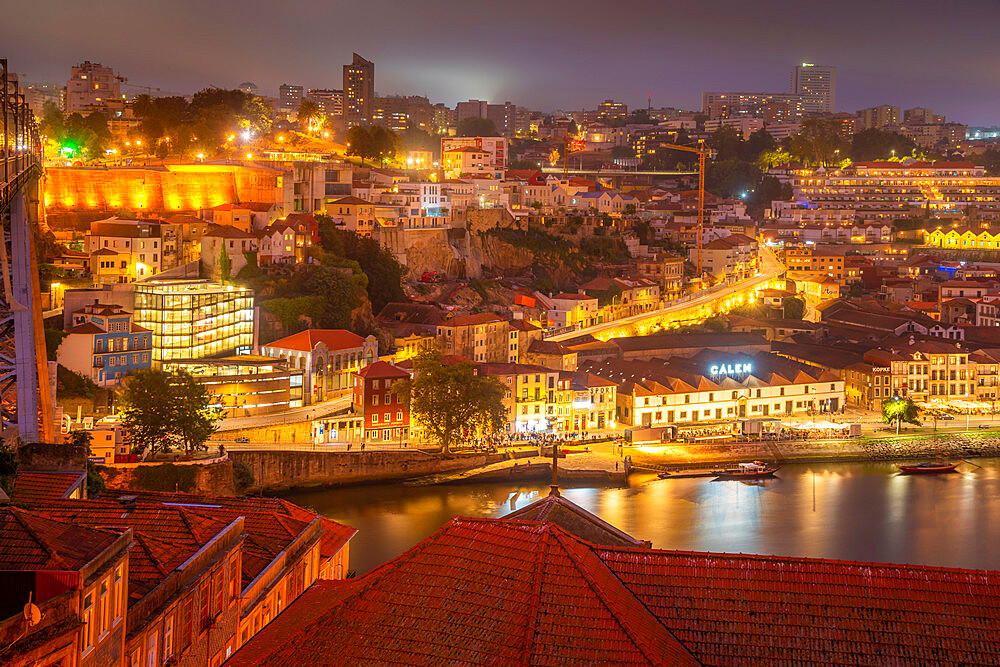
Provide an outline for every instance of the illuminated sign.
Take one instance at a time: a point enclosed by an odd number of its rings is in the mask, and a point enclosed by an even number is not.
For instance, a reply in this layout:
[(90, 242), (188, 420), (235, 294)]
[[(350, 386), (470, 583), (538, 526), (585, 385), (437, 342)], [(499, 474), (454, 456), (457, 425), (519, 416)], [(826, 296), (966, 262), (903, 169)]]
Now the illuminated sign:
[(750, 374), (752, 371), (752, 364), (748, 362), (744, 363), (730, 364), (715, 364), (709, 367), (709, 371), (712, 376), (728, 376)]

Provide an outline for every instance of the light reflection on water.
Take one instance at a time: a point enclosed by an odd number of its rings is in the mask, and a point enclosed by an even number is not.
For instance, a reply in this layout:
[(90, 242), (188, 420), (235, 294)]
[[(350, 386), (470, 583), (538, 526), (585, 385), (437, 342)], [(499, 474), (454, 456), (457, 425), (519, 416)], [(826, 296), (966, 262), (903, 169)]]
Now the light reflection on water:
[[(976, 460), (981, 469), (963, 463), (960, 474), (901, 476), (892, 463), (789, 465), (779, 470), (778, 479), (761, 482), (715, 482), (705, 478), (661, 480), (649, 475), (633, 476), (630, 488), (564, 488), (562, 495), (637, 538), (651, 540), (655, 548), (771, 554), (989, 569), (1000, 569), (1000, 459)], [(452, 516), (500, 517), (547, 494), (547, 485), (480, 485), (414, 487), (392, 484), (293, 493), (283, 497), (359, 529), (351, 545), (351, 568), (362, 573), (400, 554), (439, 528)]]

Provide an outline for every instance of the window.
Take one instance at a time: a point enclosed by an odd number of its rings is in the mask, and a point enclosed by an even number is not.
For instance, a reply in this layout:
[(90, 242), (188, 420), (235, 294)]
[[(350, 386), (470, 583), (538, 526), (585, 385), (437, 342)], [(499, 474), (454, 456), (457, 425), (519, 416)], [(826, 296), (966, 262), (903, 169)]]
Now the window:
[(378, 414), (372, 414), (371, 417), (371, 423), (373, 424), (377, 424), (378, 422)]
[(384, 395), (384, 403), (388, 405), (391, 401), (389, 392)]
[(396, 420), (398, 421), (402, 421), (403, 416), (401, 411), (398, 411), (396, 414)]
[(147, 667), (156, 667), (157, 663), (157, 636), (155, 632), (153, 632), (148, 636), (147, 643), (147, 658), (146, 663)]
[(209, 626), (210, 618), (210, 581), (205, 581), (200, 588), (199, 601), (199, 630), (204, 630)]
[(213, 615), (221, 614), (223, 610), (225, 589), (223, 585), (224, 571), (220, 568), (214, 575), (212, 581), (213, 602), (212, 609)]
[(190, 599), (183, 603), (181, 615), (181, 639), (183, 640), (185, 648), (191, 645), (193, 638), (193, 600)]
[(111, 597), (110, 593), (111, 577), (107, 577), (99, 584), (99, 596), (97, 602), (98, 628), (97, 632), (98, 636), (102, 636), (110, 629), (111, 619)]
[(391, 413), (386, 412), (385, 414), (384, 412), (384, 422), (388, 424), (391, 420)]
[(376, 407), (379, 403), (379, 397), (377, 394), (373, 394), (371, 404)]
[(113, 596), (113, 616), (116, 621), (122, 617), (125, 608), (126, 602), (125, 596), (126, 592), (123, 582), (123, 565), (118, 565), (115, 570), (113, 581), (112, 598)]
[(230, 601), (237, 599), (240, 595), (241, 575), (238, 557), (233, 557), (229, 563), (229, 597)]
[(83, 625), (82, 634), (83, 652), (86, 652), (94, 646), (94, 593), (90, 592), (84, 597), (83, 612)]
[(163, 641), (163, 655), (165, 661), (173, 655), (173, 616), (169, 616), (164, 620)]

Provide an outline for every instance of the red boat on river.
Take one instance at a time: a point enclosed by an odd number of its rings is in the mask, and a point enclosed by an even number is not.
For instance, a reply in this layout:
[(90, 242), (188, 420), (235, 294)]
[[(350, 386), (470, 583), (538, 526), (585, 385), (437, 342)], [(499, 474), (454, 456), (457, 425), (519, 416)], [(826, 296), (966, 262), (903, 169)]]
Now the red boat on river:
[(898, 465), (899, 470), (905, 474), (935, 474), (955, 472), (957, 467), (961, 462), (954, 463), (942, 462), (924, 462), (919, 464), (907, 465)]

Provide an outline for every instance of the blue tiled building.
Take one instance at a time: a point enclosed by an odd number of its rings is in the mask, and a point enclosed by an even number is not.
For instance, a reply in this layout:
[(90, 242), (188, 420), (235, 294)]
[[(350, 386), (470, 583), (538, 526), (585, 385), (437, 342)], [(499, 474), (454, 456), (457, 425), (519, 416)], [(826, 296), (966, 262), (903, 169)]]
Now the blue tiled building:
[(152, 332), (132, 322), (132, 314), (115, 304), (103, 304), (96, 302), (74, 312), (72, 316), (73, 326), (69, 329), (57, 352), (58, 363), (92, 380), (100, 386), (114, 385), (123, 377), (137, 370), (151, 368)]

